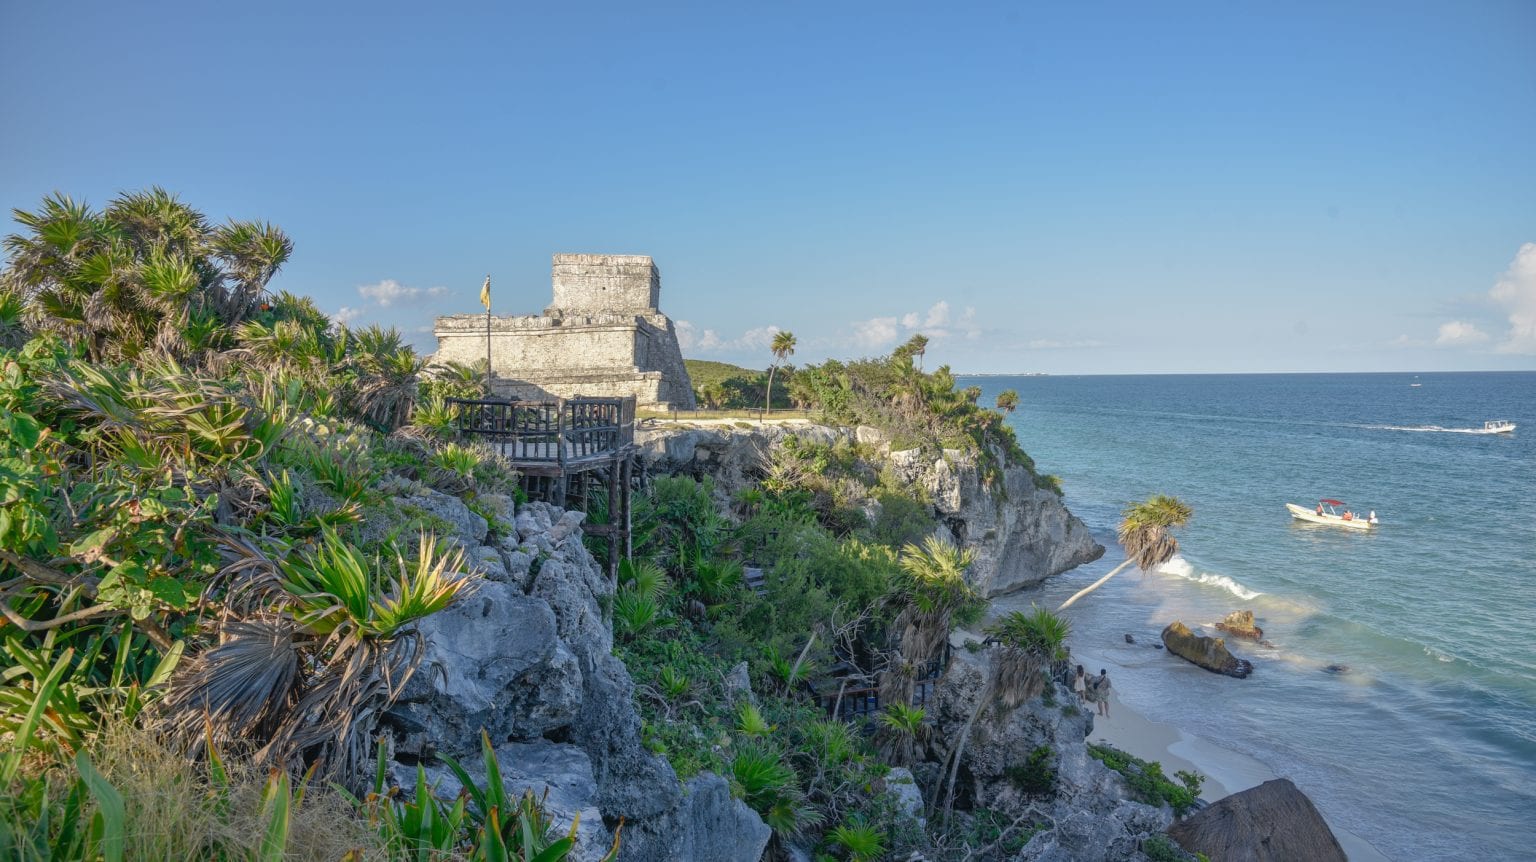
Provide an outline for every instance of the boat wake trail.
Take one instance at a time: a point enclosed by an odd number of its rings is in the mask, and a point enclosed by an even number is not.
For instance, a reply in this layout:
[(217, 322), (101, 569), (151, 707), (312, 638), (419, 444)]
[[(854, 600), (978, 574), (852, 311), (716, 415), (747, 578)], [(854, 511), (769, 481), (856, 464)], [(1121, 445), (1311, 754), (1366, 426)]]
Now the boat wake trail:
[(1401, 426), (1397, 425), (1362, 425), (1357, 427), (1369, 430), (1380, 430), (1410, 432), (1448, 433), (1480, 435), (1491, 435), (1501, 433), (1497, 430), (1485, 428), (1451, 428), (1434, 425)]
[(1197, 573), (1193, 565), (1181, 556), (1175, 556), (1154, 570), (1160, 573), (1172, 575), (1197, 583), (1221, 588), (1243, 600), (1248, 601), (1265, 594), (1261, 592), (1249, 589), (1228, 576), (1206, 573)]

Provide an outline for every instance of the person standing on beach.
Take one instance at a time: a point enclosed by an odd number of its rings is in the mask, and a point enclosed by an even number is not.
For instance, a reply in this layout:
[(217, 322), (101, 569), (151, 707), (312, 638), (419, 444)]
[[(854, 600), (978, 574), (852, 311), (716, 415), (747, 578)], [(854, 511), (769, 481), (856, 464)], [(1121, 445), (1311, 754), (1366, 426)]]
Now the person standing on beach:
[(1072, 689), (1079, 696), (1080, 702), (1086, 702), (1087, 698), (1087, 682), (1084, 667), (1080, 664), (1076, 666), (1075, 675), (1072, 682)]
[(1098, 705), (1099, 714), (1105, 718), (1109, 717), (1108, 697), (1111, 686), (1106, 669), (1101, 669), (1100, 675), (1092, 681), (1092, 688), (1094, 695), (1093, 699)]

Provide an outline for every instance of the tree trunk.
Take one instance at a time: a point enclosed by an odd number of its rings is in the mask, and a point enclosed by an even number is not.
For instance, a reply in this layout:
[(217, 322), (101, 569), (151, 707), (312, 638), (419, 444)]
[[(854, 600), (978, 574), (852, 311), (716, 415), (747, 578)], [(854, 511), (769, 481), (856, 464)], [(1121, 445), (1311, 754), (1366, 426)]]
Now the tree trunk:
[(944, 797), (943, 813), (941, 823), (947, 826), (950, 811), (953, 805), (954, 787), (959, 767), (967, 741), (981, 712), (985, 709), (991, 699), (996, 677), (996, 673), (989, 673), (989, 678), (979, 695), (977, 704), (967, 721), (956, 743)]
[(1072, 605), (1080, 598), (1098, 588), (1128, 566), (1132, 564), (1133, 560), (1127, 559), (1110, 572), (1092, 584), (1072, 596), (1056, 609), (1058, 613)]
[(770, 367), (770, 375), (768, 379), (763, 418), (766, 418), (766, 414), (771, 408), (771, 394), (773, 381), (777, 365), (776, 363)]

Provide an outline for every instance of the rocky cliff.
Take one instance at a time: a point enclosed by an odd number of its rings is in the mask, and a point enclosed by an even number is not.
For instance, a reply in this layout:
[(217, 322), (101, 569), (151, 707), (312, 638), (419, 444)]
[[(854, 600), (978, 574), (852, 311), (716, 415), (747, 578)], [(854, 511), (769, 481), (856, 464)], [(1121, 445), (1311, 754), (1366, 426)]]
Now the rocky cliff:
[(773, 451), (788, 436), (828, 445), (843, 441), (859, 444), (875, 461), (874, 470), (887, 469), (907, 485), (922, 490), (932, 503), (935, 517), (961, 546), (974, 550), (977, 557), (968, 577), (986, 597), (1001, 595), (1039, 583), (1046, 578), (1099, 558), (1104, 552), (1081, 521), (1067, 510), (1056, 493), (1036, 486), (1034, 474), (1024, 465), (1007, 465), (989, 472), (978, 454), (949, 449), (932, 455), (916, 449), (894, 449), (881, 432), (871, 427), (837, 428), (813, 424), (719, 425), (695, 427), (653, 423), (636, 431), (642, 459), (652, 472), (712, 477), (723, 494), (730, 495), (764, 477)]
[[(1132, 800), (1121, 778), (1087, 753), (1086, 738), (1092, 732), (1093, 718), (1062, 678), (1047, 681), (1045, 696), (1033, 697), (1010, 710), (995, 702), (985, 704), (968, 737), (955, 789), (956, 805), (1002, 812), (1009, 819), (1021, 817), (1041, 826), (1014, 858), (1018, 862), (1122, 862), (1147, 859), (1141, 850), (1144, 841), (1168, 827), (1174, 818), (1168, 807), (1154, 807)], [(976, 652), (956, 650), (942, 683), (934, 710), (936, 744), (928, 762), (915, 769), (929, 786), (945, 784), (937, 765), (947, 753), (947, 747), (960, 739), (986, 688), (995, 649)], [(1045, 773), (1020, 773), (1031, 752), (1044, 748), (1048, 753), (1041, 766), (1052, 774), (1048, 793), (1031, 784)]]
[(495, 513), (490, 524), (455, 497), (420, 488), (398, 502), (429, 512), (452, 526), (453, 540), (463, 544), (480, 572), (473, 593), (422, 622), (423, 663), (383, 721), (393, 740), (396, 780), (408, 789), (415, 781), (415, 764), (422, 761), (441, 798), (452, 798), (458, 786), (450, 771), (433, 758), (447, 753), (466, 767), (479, 763), (482, 728), (497, 751), (505, 785), (512, 793), (548, 791), (548, 807), (562, 829), (580, 815), (578, 860), (596, 860), (611, 846), (612, 830), (623, 817), (621, 860), (640, 862), (681, 859), (756, 862), (769, 839), (769, 829), (752, 810), (731, 796), (726, 779), (706, 773), (681, 784), (666, 761), (643, 748), (630, 676), (612, 652), (612, 635), (602, 610), (614, 587), (581, 542), (582, 515), (535, 502), (515, 509), (509, 498), (480, 497)]

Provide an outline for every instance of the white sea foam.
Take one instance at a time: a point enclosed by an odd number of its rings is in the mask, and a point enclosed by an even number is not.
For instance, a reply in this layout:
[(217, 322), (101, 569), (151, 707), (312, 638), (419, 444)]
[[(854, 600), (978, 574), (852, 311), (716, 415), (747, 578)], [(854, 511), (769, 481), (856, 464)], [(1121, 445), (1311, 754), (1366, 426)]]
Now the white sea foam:
[(1265, 593), (1249, 589), (1226, 575), (1197, 572), (1192, 564), (1181, 556), (1176, 555), (1168, 561), (1159, 566), (1154, 570), (1160, 573), (1172, 575), (1197, 583), (1219, 587), (1247, 602)]
[(1365, 425), (1357, 426), (1370, 430), (1382, 430), (1412, 432), (1428, 432), (1485, 435), (1497, 434), (1502, 432), (1481, 427), (1473, 428), (1451, 428), (1434, 425), (1401, 426), (1397, 425)]
[(1443, 653), (1426, 646), (1422, 648), (1425, 654), (1434, 658), (1443, 663), (1453, 663), (1456, 659)]

